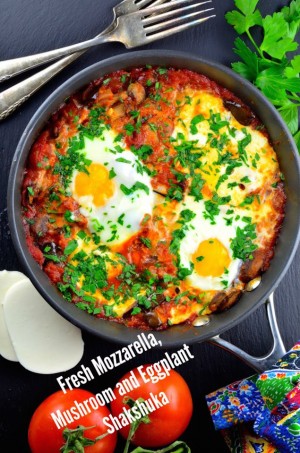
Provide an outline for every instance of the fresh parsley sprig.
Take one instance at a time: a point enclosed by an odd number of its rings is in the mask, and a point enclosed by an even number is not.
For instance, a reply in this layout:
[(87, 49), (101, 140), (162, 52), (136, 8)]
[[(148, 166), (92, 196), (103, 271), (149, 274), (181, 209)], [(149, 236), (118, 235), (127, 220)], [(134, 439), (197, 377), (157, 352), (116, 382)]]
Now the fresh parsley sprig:
[[(269, 99), (279, 111), (293, 135), (300, 153), (299, 109), (300, 105), (300, 55), (290, 57), (288, 54), (297, 50), (298, 44), (295, 39), (300, 29), (300, 0), (292, 0), (289, 6), (285, 6), (279, 12), (263, 17), (257, 6), (260, 0), (233, 0), (237, 9), (229, 12), (225, 15), (227, 22), (232, 25), (239, 35), (245, 35), (245, 41), (239, 37), (235, 40), (234, 52), (239, 56), (241, 60), (232, 64), (232, 68), (238, 73), (256, 85)], [(259, 27), (261, 31), (260, 36), (252, 33), (254, 27)]]

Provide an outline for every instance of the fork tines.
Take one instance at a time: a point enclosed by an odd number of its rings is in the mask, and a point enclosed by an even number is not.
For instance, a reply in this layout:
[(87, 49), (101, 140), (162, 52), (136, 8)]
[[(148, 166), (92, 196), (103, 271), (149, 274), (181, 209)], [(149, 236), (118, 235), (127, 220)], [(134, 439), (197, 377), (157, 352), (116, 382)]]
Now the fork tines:
[[(212, 2), (212, 0), (196, 3), (192, 3), (193, 0), (172, 0), (161, 5), (155, 6), (151, 6), (137, 13), (141, 18), (145, 33), (149, 42), (152, 38), (156, 40), (187, 29), (215, 17), (214, 14), (195, 19), (198, 16), (214, 11), (214, 7), (205, 9), (200, 8)], [(182, 4), (183, 6), (175, 9), (173, 8)], [(149, 3), (150, 0), (140, 0), (143, 2), (147, 1)], [(190, 11), (195, 10), (197, 11), (190, 12)]]
[[(134, 2), (138, 7), (139, 9), (147, 7), (153, 7), (162, 3), (166, 3), (166, 0), (134, 0)], [(169, 1), (171, 0), (167, 0)]]

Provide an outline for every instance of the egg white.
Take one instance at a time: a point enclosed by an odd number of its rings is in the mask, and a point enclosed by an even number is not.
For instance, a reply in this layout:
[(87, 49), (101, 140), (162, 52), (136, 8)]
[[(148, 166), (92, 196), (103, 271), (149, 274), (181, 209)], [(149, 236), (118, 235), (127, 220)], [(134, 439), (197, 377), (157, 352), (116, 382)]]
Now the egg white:
[[(79, 172), (75, 170), (72, 177), (72, 181), (69, 188), (71, 194), (79, 204), (81, 214), (88, 219), (88, 227), (91, 232), (99, 235), (102, 243), (110, 245), (119, 244), (127, 240), (134, 234), (139, 231), (141, 222), (146, 214), (151, 214), (154, 202), (154, 196), (149, 175), (143, 169), (136, 156), (128, 149), (123, 141), (116, 143), (115, 139), (117, 135), (112, 129), (104, 131), (102, 137), (92, 139), (84, 138), (85, 146), (83, 150), (86, 158), (97, 164), (102, 164), (109, 171), (113, 170), (115, 175), (112, 179), (114, 186), (114, 192), (112, 196), (108, 198), (103, 206), (96, 206), (93, 201), (93, 195), (78, 196), (76, 193), (75, 184), (76, 178)], [(131, 188), (137, 182), (142, 183), (148, 190), (139, 189), (134, 191), (130, 194), (125, 194), (121, 189), (121, 185)], [(122, 152), (119, 151), (121, 146)], [(119, 145), (117, 149), (115, 145)], [(118, 161), (120, 159), (124, 161)]]

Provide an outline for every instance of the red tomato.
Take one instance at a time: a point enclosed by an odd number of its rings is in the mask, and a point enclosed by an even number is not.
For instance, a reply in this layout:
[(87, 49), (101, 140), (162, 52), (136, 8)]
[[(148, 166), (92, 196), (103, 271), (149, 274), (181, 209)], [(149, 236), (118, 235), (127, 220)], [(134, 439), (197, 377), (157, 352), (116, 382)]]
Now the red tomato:
[[(132, 440), (133, 444), (145, 447), (158, 447), (166, 445), (176, 440), (186, 429), (191, 419), (193, 408), (192, 397), (188, 385), (178, 372), (171, 370), (170, 375), (161, 380), (156, 383), (149, 382), (145, 383), (137, 367), (133, 372), (140, 386), (121, 396), (117, 386), (114, 390), (116, 399), (112, 401), (111, 406), (112, 415), (117, 416), (122, 412), (123, 407), (128, 408), (130, 407), (123, 403), (124, 397), (128, 396), (134, 400), (141, 398), (145, 400), (149, 399), (151, 393), (157, 396), (160, 392), (164, 392), (170, 402), (149, 414), (150, 424), (141, 423), (136, 432)], [(124, 438), (127, 438), (130, 427), (126, 426), (119, 431)], [(131, 376), (129, 372), (121, 379), (117, 385)], [(151, 365), (145, 365), (143, 369), (144, 372)], [(158, 376), (156, 372), (153, 375)]]
[[(31, 419), (28, 431), (28, 437), (29, 443), (32, 453), (60, 453), (60, 447), (64, 444), (62, 433), (65, 427), (58, 429), (50, 414), (59, 410), (62, 412), (74, 407), (74, 402), (82, 403), (95, 395), (88, 391), (80, 389), (75, 389), (66, 393), (59, 391), (51, 395), (40, 404), (34, 413)], [(108, 408), (104, 406), (94, 410), (92, 409), (91, 413), (87, 414), (72, 422), (67, 424), (68, 428), (73, 429), (80, 425), (87, 427), (96, 426), (84, 432), (84, 436), (92, 439), (105, 433), (107, 429), (103, 422), (103, 418), (110, 415)], [(91, 446), (85, 447), (85, 453), (113, 453), (117, 442), (117, 436), (114, 432)]]

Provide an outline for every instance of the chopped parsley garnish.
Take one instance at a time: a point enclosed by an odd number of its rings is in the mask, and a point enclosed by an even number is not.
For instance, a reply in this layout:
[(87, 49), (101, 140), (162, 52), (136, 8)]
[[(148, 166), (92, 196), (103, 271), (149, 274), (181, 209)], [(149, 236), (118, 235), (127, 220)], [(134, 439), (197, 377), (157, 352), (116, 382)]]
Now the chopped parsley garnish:
[(65, 238), (69, 238), (71, 235), (71, 229), (69, 225), (64, 225), (63, 230)]
[(185, 224), (186, 222), (190, 222), (192, 219), (196, 217), (196, 214), (192, 211), (190, 209), (186, 209), (181, 211), (179, 220), (177, 221), (180, 223)]
[(150, 249), (152, 246), (151, 240), (149, 238), (143, 237), (141, 237), (139, 238), (142, 243), (148, 248)]
[(183, 189), (180, 185), (174, 184), (172, 181), (170, 184), (170, 187), (167, 192), (167, 199), (171, 199), (179, 201), (183, 200)]
[(92, 221), (92, 225), (96, 233), (99, 233), (104, 230), (104, 226), (100, 224), (99, 220), (95, 218), (93, 218)]
[(212, 225), (216, 225), (215, 218), (220, 212), (220, 210), (217, 204), (209, 200), (207, 200), (204, 202), (206, 211), (205, 211), (203, 215), (205, 219), (208, 219)]
[(151, 146), (147, 145), (143, 145), (139, 148), (134, 147), (136, 146), (131, 146), (131, 150), (136, 156), (142, 160), (146, 160), (153, 152), (153, 150)]
[(210, 129), (216, 133), (219, 133), (220, 129), (221, 129), (224, 127), (229, 125), (229, 122), (225, 120), (222, 120), (220, 113), (212, 113), (209, 120), (210, 128)]
[(127, 79), (129, 76), (129, 74), (122, 74), (120, 78), (121, 82), (124, 83), (125, 83)]
[(68, 255), (67, 256), (74, 252), (77, 249), (78, 245), (78, 244), (77, 240), (71, 240), (67, 245), (64, 251), (64, 255)]
[(83, 151), (85, 145), (84, 141), (83, 132), (78, 135), (69, 139), (69, 146), (67, 150), (66, 154), (60, 154), (57, 150), (56, 154), (59, 161), (55, 165), (53, 170), (53, 174), (57, 174), (61, 176), (61, 181), (64, 187), (67, 188), (71, 182), (72, 176), (75, 170), (88, 174), (88, 168), (92, 161), (86, 158), (86, 155)]
[(35, 192), (34, 194), (34, 189), (32, 187), (28, 186), (27, 189), (28, 193), (32, 196), (34, 196)]
[(129, 188), (123, 184), (120, 185), (120, 188), (125, 195), (130, 195), (139, 190), (143, 190), (144, 191), (149, 195), (150, 192), (149, 187), (144, 184), (144, 183), (138, 181), (130, 188)]
[(202, 114), (198, 114), (200, 115), (197, 115), (191, 120), (190, 125), (190, 131), (192, 135), (193, 135), (197, 134), (198, 130), (197, 125), (201, 122), (205, 120), (204, 116)]
[(247, 198), (246, 196), (244, 200), (240, 205), (241, 207), (249, 205), (253, 203), (255, 197), (253, 196), (247, 196)]
[(247, 133), (246, 129), (244, 128), (243, 127), (243, 131), (246, 135), (243, 139), (238, 142), (238, 152), (241, 159), (247, 166), (248, 164), (248, 156), (246, 150), (246, 146), (251, 143), (252, 139), (251, 135)]
[(196, 261), (200, 262), (204, 260), (206, 258), (203, 256), (198, 256), (196, 259)]
[(91, 139), (95, 137), (102, 137), (105, 130), (109, 130), (110, 126), (104, 122), (105, 109), (101, 107), (93, 108), (89, 113), (89, 117), (87, 123), (83, 125), (82, 124), (78, 126), (78, 130), (85, 136)]
[(205, 183), (205, 181), (200, 174), (195, 174), (192, 179), (191, 184), (191, 186), (189, 192), (190, 195), (194, 196), (196, 202), (202, 199), (203, 197), (202, 193), (202, 189)]
[(109, 179), (112, 179), (117, 175), (114, 169), (115, 168), (111, 168), (109, 172)]
[(238, 258), (244, 261), (248, 259), (253, 259), (253, 253), (258, 247), (253, 241), (257, 238), (256, 231), (256, 225), (251, 223), (247, 223), (247, 225), (243, 229), (238, 227), (236, 232), (236, 236), (231, 242), (230, 247), (233, 252), (233, 258)]
[(129, 112), (132, 118), (136, 118), (139, 117), (140, 113), (140, 112), (136, 110), (133, 110)]
[(66, 210), (64, 214), (64, 216), (65, 220), (66, 220), (71, 223), (74, 222), (75, 222), (73, 211), (72, 213), (70, 210)]
[(116, 161), (119, 162), (131, 164), (133, 162), (129, 160), (121, 157), (119, 158), (117, 158)]
[(178, 268), (177, 275), (179, 279), (184, 279), (193, 272), (194, 265), (190, 262), (190, 268), (186, 268), (181, 266), (179, 250), (182, 239), (185, 237), (186, 232), (189, 227), (189, 222), (196, 217), (195, 213), (189, 209), (184, 209), (186, 210), (181, 211), (178, 222), (182, 226), (172, 232), (172, 240), (170, 244), (170, 251), (176, 256), (177, 260), (177, 266)]
[(87, 233), (85, 231), (81, 230), (77, 233), (77, 235), (78, 237), (83, 240), (87, 237)]
[(166, 74), (168, 71), (168, 69), (164, 68), (158, 68), (157, 71), (160, 75)]
[(121, 133), (117, 135), (114, 139), (114, 141), (115, 143), (121, 141), (123, 138), (123, 134)]
[(44, 257), (49, 260), (57, 263), (61, 262), (63, 260), (60, 257), (54, 254), (50, 254), (44, 253)]
[(60, 199), (60, 198), (58, 194), (54, 192), (51, 192), (49, 196), (49, 201), (58, 201), (59, 203)]
[(121, 224), (119, 225), (124, 225), (124, 221), (125, 213), (124, 213), (120, 215), (117, 220), (117, 223)]
[(246, 176), (242, 178), (241, 181), (243, 183), (250, 183), (251, 181), (248, 176)]
[(135, 126), (133, 124), (129, 123), (127, 123), (127, 125), (126, 123), (124, 127), (126, 134), (126, 135), (131, 136), (135, 131)]
[[(193, 263), (190, 263), (191, 267), (190, 268), (180, 267), (179, 266), (178, 272), (177, 274), (179, 279), (185, 279), (187, 276), (192, 274), (194, 266)], [(179, 296), (182, 297), (182, 294)]]

